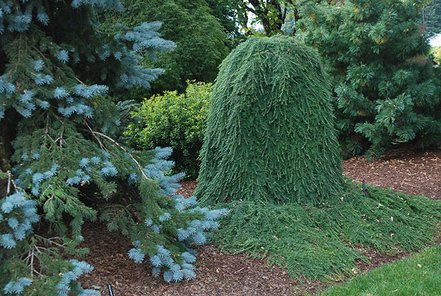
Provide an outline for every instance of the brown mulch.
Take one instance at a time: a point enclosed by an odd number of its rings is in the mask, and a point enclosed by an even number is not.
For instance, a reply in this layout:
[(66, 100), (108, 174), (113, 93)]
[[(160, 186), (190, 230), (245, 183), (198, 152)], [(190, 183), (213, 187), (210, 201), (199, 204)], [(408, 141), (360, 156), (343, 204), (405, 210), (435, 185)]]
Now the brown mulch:
[(182, 195), (188, 197), (192, 196), (194, 191), (195, 191), (197, 183), (193, 180), (185, 180), (181, 182), (181, 189), (180, 187), (177, 193)]
[[(198, 255), (197, 270), (197, 279), (193, 281), (170, 284), (166, 284), (162, 280), (153, 278), (150, 274), (150, 270), (148, 264), (135, 264), (127, 257), (127, 252), (131, 247), (130, 243), (117, 232), (111, 233), (106, 230), (104, 225), (95, 223), (85, 225), (84, 231), (85, 245), (90, 248), (90, 253), (84, 259), (95, 267), (95, 271), (83, 279), (84, 286), (99, 288), (103, 295), (109, 295), (105, 284), (112, 283), (115, 296), (166, 295), (233, 295), (302, 295), (320, 290), (328, 284), (317, 281), (309, 281), (303, 278), (301, 283), (290, 278), (286, 272), (277, 267), (270, 267), (264, 261), (248, 258), (244, 255), (232, 255), (222, 253), (211, 245), (201, 248)], [(421, 194), (441, 200), (441, 150), (421, 153), (390, 154), (377, 161), (369, 162), (362, 157), (357, 157), (344, 162), (345, 175), (359, 181), (364, 180), (368, 183), (412, 194)], [(370, 259), (371, 263), (359, 262), (353, 272), (357, 274), (394, 260), (399, 259), (406, 255), (390, 256), (381, 255), (372, 250), (363, 249), (362, 252)], [(196, 181), (183, 181), (180, 193), (186, 196), (191, 195), (196, 185)]]
[(108, 295), (106, 284), (111, 282), (115, 295), (198, 295), (202, 296), (209, 295), (289, 295), (293, 285), (293, 281), (284, 270), (278, 267), (270, 267), (264, 261), (250, 259), (243, 255), (230, 255), (220, 253), (214, 246), (208, 245), (200, 249), (197, 264), (197, 280), (169, 284), (151, 276), (149, 266), (145, 264), (135, 264), (127, 257), (127, 252), (131, 247), (130, 242), (118, 233), (109, 233), (104, 225), (94, 223), (85, 226), (84, 235), (91, 252), (84, 259), (95, 267), (95, 271), (89, 275), (83, 277), (84, 286), (100, 288), (102, 295)]
[(431, 151), (429, 152), (416, 153), (406, 152), (397, 152), (389, 154), (376, 161), (370, 162), (363, 157), (355, 157), (344, 162), (344, 169), (345, 175), (360, 182), (364, 179), (368, 183), (386, 188), (392, 188), (393, 190), (412, 194), (421, 194), (436, 199), (441, 199), (441, 151)]

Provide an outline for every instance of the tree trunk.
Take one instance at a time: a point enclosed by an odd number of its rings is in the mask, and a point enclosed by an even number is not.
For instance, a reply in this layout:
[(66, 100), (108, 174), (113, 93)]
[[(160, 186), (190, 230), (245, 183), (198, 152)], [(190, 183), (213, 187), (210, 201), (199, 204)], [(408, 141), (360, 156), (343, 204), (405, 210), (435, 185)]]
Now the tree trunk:
[(19, 115), (14, 111), (7, 111), (4, 118), (0, 122), (0, 170), (4, 172), (10, 170), (11, 164), (10, 160), (13, 153), (12, 143), (16, 136), (17, 128), (17, 124)]

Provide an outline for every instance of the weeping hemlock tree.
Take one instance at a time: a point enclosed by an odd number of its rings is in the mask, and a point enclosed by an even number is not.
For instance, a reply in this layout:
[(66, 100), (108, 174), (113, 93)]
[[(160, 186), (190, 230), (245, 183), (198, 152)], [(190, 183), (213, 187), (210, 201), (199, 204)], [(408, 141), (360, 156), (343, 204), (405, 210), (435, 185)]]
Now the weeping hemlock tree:
[(208, 125), (201, 154), (201, 167), (196, 195), (205, 200), (217, 202), (225, 202), (233, 200), (258, 200), (282, 202), (295, 201), (303, 204), (310, 203), (317, 203), (342, 187), (342, 172), (339, 146), (335, 135), (330, 94), (328, 90), (329, 82), (324, 72), (317, 54), (305, 46), (285, 37), (251, 39), (238, 46), (223, 62), (213, 90), (212, 103), (208, 119)]
[(433, 65), (428, 56), (429, 46), (424, 38), (424, 28), (421, 23), (421, 10), (427, 1), (414, 0), (410, 1), (392, 0), (382, 1), (366, 0), (354, 0), (335, 5), (312, 5), (305, 8), (301, 27), (305, 29), (304, 38), (306, 43), (316, 48), (329, 64), (334, 81), (337, 111), (337, 122), (341, 140), (346, 151), (350, 153), (360, 153), (368, 149), (372, 156), (377, 156), (393, 145), (414, 141), (422, 145), (429, 145), (440, 141), (441, 121), (439, 120), (440, 96), (439, 82), (433, 74)]
[(342, 273), (352, 274), (355, 261), (363, 256), (353, 246), (361, 246), (388, 253), (421, 248), (432, 240), (441, 211), (439, 203), (419, 197), (408, 196), (381, 189), (343, 182), (339, 147), (334, 130), (331, 98), (328, 88), (329, 84), (317, 55), (312, 49), (297, 43), (291, 38), (274, 37), (270, 38), (251, 39), (238, 46), (223, 63), (213, 91), (213, 95), (202, 154), (202, 165), (198, 181), (197, 195), (209, 202), (230, 202), (232, 213), (225, 220), (217, 236), (218, 246), (223, 250), (239, 253), (245, 252), (250, 256), (268, 259), (269, 264), (277, 264), (286, 269), (294, 277), (305, 276), (311, 279), (341, 277)]
[[(96, 292), (81, 289), (76, 282), (80, 275), (91, 270), (91, 266), (83, 262), (63, 259), (59, 251), (75, 253), (75, 245), (82, 240), (81, 227), (85, 220), (94, 220), (98, 217), (108, 223), (109, 230), (119, 230), (131, 240), (134, 246), (128, 254), (138, 264), (149, 257), (155, 277), (162, 274), (165, 281), (176, 281), (194, 278), (194, 253), (191, 248), (206, 242), (205, 231), (219, 226), (215, 220), (226, 212), (222, 210), (214, 211), (198, 207), (194, 198), (187, 199), (175, 194), (180, 175), (170, 176), (165, 174), (174, 165), (165, 159), (171, 154), (170, 149), (156, 149), (147, 153), (132, 151), (113, 139), (117, 136), (120, 110), (111, 97), (115, 90), (133, 87), (149, 87), (150, 83), (163, 72), (159, 69), (145, 69), (139, 66), (140, 55), (173, 48), (173, 43), (160, 38), (158, 32), (160, 23), (144, 23), (132, 29), (127, 29), (114, 36), (99, 31), (95, 17), (96, 11), (108, 9), (120, 10), (122, 5), (117, 0), (99, 1), (48, 1), (30, 0), (26, 1), (0, 1), (0, 114), (2, 171), (8, 170), (2, 191), (6, 192), (0, 202), (0, 294), (51, 295), (90, 295)], [(32, 224), (38, 222), (37, 208), (41, 214), (40, 219), (46, 222), (59, 239), (48, 238), (43, 234), (32, 233)]]

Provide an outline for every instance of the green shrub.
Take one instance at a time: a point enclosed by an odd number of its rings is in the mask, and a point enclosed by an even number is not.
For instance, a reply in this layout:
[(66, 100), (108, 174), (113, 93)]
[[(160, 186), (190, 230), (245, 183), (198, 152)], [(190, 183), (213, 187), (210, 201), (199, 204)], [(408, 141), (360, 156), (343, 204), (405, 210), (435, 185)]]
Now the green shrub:
[(183, 171), (190, 177), (196, 177), (199, 169), (199, 162), (198, 157), (202, 144), (207, 118), (207, 112), (210, 102), (210, 98), (212, 90), (212, 85), (203, 83), (189, 83), (185, 93), (179, 95), (176, 91), (168, 91), (161, 95), (155, 95), (149, 99), (145, 99), (138, 111), (132, 113), (133, 122), (129, 125), (126, 135), (130, 136), (137, 145), (144, 149), (150, 149), (159, 146), (169, 146), (173, 148), (173, 153), (171, 158), (176, 162), (176, 170)]
[(219, 75), (213, 89), (212, 105), (209, 112), (207, 129), (201, 154), (201, 167), (196, 195), (207, 201), (225, 202), (233, 200), (252, 200), (291, 201), (303, 203), (316, 203), (336, 191), (341, 189), (342, 179), (341, 156), (334, 126), (328, 80), (321, 65), (319, 56), (311, 49), (287, 37), (252, 38), (237, 47), (222, 63)]
[(430, 243), (437, 232), (436, 225), (441, 217), (441, 203), (422, 197), (396, 193), (392, 191), (353, 183), (345, 180), (342, 175), (340, 150), (336, 137), (327, 78), (316, 53), (306, 46), (286, 37), (251, 39), (237, 47), (223, 63), (214, 87), (207, 128), (201, 153), (201, 167), (196, 195), (206, 202), (228, 203), (231, 213), (223, 220), (222, 227), (216, 235), (216, 243), (221, 250), (236, 253), (246, 253), (254, 257), (267, 259), (269, 264), (275, 264), (285, 268), (293, 278), (334, 279), (352, 275), (356, 260), (369, 261), (359, 250), (372, 249), (384, 254), (396, 254), (419, 249)]

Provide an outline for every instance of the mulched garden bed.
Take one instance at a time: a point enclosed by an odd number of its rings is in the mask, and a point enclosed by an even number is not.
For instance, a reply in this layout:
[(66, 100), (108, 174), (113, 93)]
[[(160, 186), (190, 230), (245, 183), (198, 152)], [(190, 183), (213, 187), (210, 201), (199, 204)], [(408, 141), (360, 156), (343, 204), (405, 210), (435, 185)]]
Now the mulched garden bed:
[(431, 151), (429, 152), (416, 153), (408, 152), (397, 152), (391, 153), (378, 160), (370, 162), (363, 157), (355, 157), (344, 162), (344, 171), (345, 175), (360, 182), (364, 179), (368, 183), (386, 188), (392, 188), (393, 190), (411, 194), (419, 194), (436, 199), (441, 199), (441, 151)]
[[(307, 292), (312, 293), (323, 288), (329, 284), (316, 281), (310, 282), (305, 279), (301, 282), (292, 280), (287, 273), (280, 268), (268, 266), (265, 261), (252, 259), (244, 255), (232, 255), (222, 253), (211, 245), (201, 248), (197, 265), (197, 279), (193, 281), (171, 284), (166, 284), (162, 280), (153, 278), (150, 274), (150, 268), (145, 264), (135, 264), (127, 257), (127, 252), (131, 247), (130, 242), (118, 233), (109, 233), (103, 225), (95, 223), (85, 225), (84, 229), (85, 245), (90, 248), (90, 253), (84, 259), (95, 267), (95, 271), (83, 278), (84, 286), (99, 288), (103, 295), (108, 295), (106, 284), (111, 282), (116, 296), (165, 295), (272, 295), (303, 295)], [(345, 175), (358, 181), (362, 181), (398, 191), (414, 194), (422, 194), (437, 199), (441, 199), (441, 150), (421, 153), (393, 153), (373, 162), (368, 161), (362, 157), (353, 158), (344, 162)], [(353, 271), (355, 275), (383, 264), (404, 257), (406, 253), (399, 256), (387, 256), (381, 255), (371, 250), (361, 250), (371, 261), (370, 265), (360, 261)], [(196, 185), (195, 181), (183, 181), (181, 193), (185, 195), (191, 195)]]

